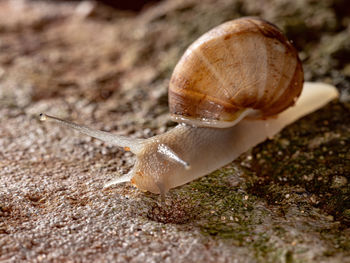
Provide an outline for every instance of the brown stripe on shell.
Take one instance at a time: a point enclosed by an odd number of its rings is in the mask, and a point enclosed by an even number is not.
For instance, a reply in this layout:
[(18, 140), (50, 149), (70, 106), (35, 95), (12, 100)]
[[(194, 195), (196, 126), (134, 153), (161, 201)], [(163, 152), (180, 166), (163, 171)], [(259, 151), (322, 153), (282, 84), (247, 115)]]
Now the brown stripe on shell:
[[(294, 74), (290, 74), (291, 71), (292, 70), (288, 70), (288, 63), (285, 63), (283, 70), (284, 74), (282, 74), (280, 81), (278, 85), (279, 89), (276, 89), (273, 95), (273, 99), (271, 100), (269, 104), (265, 105), (264, 109), (267, 109), (267, 107), (274, 107), (272, 106), (279, 102), (278, 101), (283, 102), (282, 95), (291, 91), (288, 90), (293, 88), (293, 87), (291, 87), (292, 83), (296, 83), (299, 85), (295, 87), (294, 88), (295, 88), (299, 90), (299, 96), (301, 92), (301, 88), (303, 84), (303, 71), (301, 63), (298, 57), (296, 56), (297, 60), (295, 61), (295, 65), (293, 69)], [(301, 81), (299, 79), (300, 78), (295, 75), (300, 73)], [(288, 100), (290, 98), (286, 97), (285, 96), (285, 100)], [(296, 77), (299, 81), (294, 81)], [(285, 89), (281, 91), (282, 87), (283, 88)], [(287, 77), (286, 74), (289, 74)], [(287, 53), (285, 56), (287, 57)]]
[(258, 31), (266, 37), (275, 39), (281, 42), (281, 43), (285, 43), (289, 41), (288, 40), (282, 33), (278, 27), (267, 21), (260, 18), (256, 18), (252, 19), (247, 18), (247, 22), (248, 21), (254, 25)]
[(230, 121), (234, 119), (235, 114), (239, 109), (230, 104), (217, 100), (217, 99), (204, 94), (198, 93), (192, 91), (169, 89), (169, 102), (170, 112), (173, 114), (180, 115), (186, 117), (193, 118), (197, 118), (199, 114), (203, 119)]
[[(246, 20), (252, 24), (259, 32), (267, 38), (265, 43), (267, 50), (271, 56), (268, 56), (269, 80), (264, 85), (269, 87), (264, 91), (263, 97), (259, 99), (253, 107), (253, 108), (258, 109), (265, 110), (272, 105), (274, 105), (276, 100), (284, 94), (285, 90), (282, 94), (279, 89), (289, 89), (289, 84), (291, 83), (286, 83), (286, 81), (290, 82), (292, 80), (292, 76), (285, 76), (291, 72), (287, 72), (291, 65), (285, 60), (288, 58), (294, 60), (296, 59), (296, 64), (294, 68), (293, 67), (293, 72), (300, 62), (298, 57), (297, 52), (287, 39), (282, 33), (278, 27), (269, 22), (260, 18), (255, 18), (251, 19), (247, 18)], [(279, 42), (285, 49), (283, 54), (277, 54), (274, 49), (278, 44)], [(273, 80), (273, 79), (277, 80), (279, 77), (279, 83), (275, 86), (269, 82)], [(275, 76), (272, 75), (275, 68), (276, 73), (279, 71), (279, 67), (282, 67), (281, 73)], [(283, 64), (279, 66), (278, 61), (280, 55), (283, 60)]]
[(266, 48), (268, 56), (267, 57), (266, 69), (268, 69), (267, 76), (264, 86), (264, 94), (258, 98), (253, 108), (258, 109), (264, 109), (272, 104), (283, 94), (285, 89), (287, 89), (292, 76), (289, 72), (294, 72), (297, 63), (294, 56), (290, 54), (292, 53), (283, 45), (284, 50), (283, 53), (278, 51), (277, 50), (281, 44), (279, 42), (277, 43), (271, 40), (266, 40)]
[(302, 65), (301, 67), (301, 63), (297, 63), (296, 66), (293, 76), (290, 82), (288, 87), (285, 91), (275, 103), (267, 107), (262, 109), (263, 116), (266, 117), (275, 115), (283, 111), (289, 107), (294, 105), (297, 98), (300, 96), (302, 89), (300, 88), (303, 84), (304, 79)]

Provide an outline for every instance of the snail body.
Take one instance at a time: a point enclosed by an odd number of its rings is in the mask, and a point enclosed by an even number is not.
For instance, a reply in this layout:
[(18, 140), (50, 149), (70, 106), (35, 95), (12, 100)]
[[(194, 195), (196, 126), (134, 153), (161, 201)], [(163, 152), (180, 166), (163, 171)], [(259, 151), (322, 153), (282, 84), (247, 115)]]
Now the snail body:
[[(136, 153), (137, 160), (131, 173), (125, 177), (139, 188), (151, 192), (164, 194), (170, 189), (184, 184), (208, 174), (229, 163), (251, 148), (269, 138), (271, 138), (289, 124), (323, 106), (331, 100), (337, 97), (337, 90), (333, 87), (329, 85), (320, 83), (305, 83), (302, 95), (301, 96), (294, 107), (290, 107), (276, 117), (265, 120), (252, 120), (246, 119), (241, 121), (234, 126), (222, 129), (203, 127), (197, 127), (185, 124), (180, 124), (166, 133), (148, 139), (143, 142), (144, 145), (140, 151)], [(171, 152), (161, 151), (161, 146), (170, 149), (186, 163), (184, 163), (171, 157)], [(117, 179), (109, 184), (119, 183), (121, 179)]]
[[(169, 132), (146, 139), (135, 139), (95, 130), (50, 116), (41, 114), (41, 119), (54, 121), (93, 137), (121, 147), (134, 153), (137, 159), (133, 168), (130, 172), (108, 183), (105, 187), (124, 182), (129, 181), (142, 190), (159, 193), (164, 197), (166, 193), (170, 189), (186, 183), (205, 175), (227, 164), (252, 147), (276, 134), (287, 125), (307, 114), (323, 106), (338, 95), (337, 90), (330, 85), (305, 83), (303, 92), (299, 99), (303, 85), (303, 74), (301, 64), (293, 47), (276, 27), (260, 19), (252, 18), (244, 18), (228, 22), (208, 32), (191, 45), (175, 68), (169, 87), (169, 105), (172, 119), (181, 123)], [(264, 64), (258, 54), (236, 56), (236, 61), (230, 57), (227, 62), (221, 61), (238, 47), (230, 48), (240, 42), (247, 47), (240, 49), (248, 52), (261, 51), (266, 62)], [(244, 39), (244, 35), (254, 43), (247, 44)], [(264, 51), (259, 47), (259, 43), (265, 47)], [(229, 42), (222, 44), (226, 37)], [(277, 62), (270, 61), (276, 57)], [(269, 68), (260, 70), (261, 66)], [(224, 51), (213, 52), (218, 49)], [(243, 65), (247, 69), (240, 69)], [(250, 75), (254, 76), (249, 80)], [(231, 80), (230, 75), (235, 81)]]

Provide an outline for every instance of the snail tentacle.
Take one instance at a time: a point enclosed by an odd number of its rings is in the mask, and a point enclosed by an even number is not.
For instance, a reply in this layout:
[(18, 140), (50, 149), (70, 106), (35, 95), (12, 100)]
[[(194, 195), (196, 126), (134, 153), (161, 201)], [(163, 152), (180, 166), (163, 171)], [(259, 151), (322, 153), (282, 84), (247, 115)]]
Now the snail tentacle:
[(134, 175), (134, 173), (133, 168), (131, 171), (124, 175), (123, 175), (120, 177), (110, 181), (103, 186), (103, 188), (107, 188), (114, 185), (119, 184), (126, 182), (129, 182), (132, 178)]
[(123, 147), (125, 151), (130, 151), (135, 154), (139, 153), (143, 149), (143, 145), (144, 139), (137, 139), (131, 138), (124, 136), (117, 135), (103, 131), (95, 130), (90, 128), (86, 126), (76, 124), (56, 117), (41, 113), (39, 116), (41, 121), (45, 121), (48, 120), (70, 128), (78, 131), (84, 134), (114, 145), (121, 147)]
[(156, 186), (158, 187), (161, 198), (162, 203), (166, 202), (165, 201), (166, 193), (168, 192), (168, 188), (167, 190), (165, 186), (162, 182), (157, 181), (156, 183), (155, 181)]
[(162, 143), (158, 145), (158, 147), (157, 151), (162, 154), (169, 160), (180, 164), (187, 170), (191, 169), (190, 168), (190, 164), (189, 163), (185, 161), (168, 146)]

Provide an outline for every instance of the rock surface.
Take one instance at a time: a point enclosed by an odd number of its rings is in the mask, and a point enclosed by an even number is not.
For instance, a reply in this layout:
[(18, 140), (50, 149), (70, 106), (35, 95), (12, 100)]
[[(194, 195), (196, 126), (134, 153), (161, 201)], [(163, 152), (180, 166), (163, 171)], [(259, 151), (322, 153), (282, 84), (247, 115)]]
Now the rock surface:
[[(61, 261), (86, 262), (340, 262), (350, 262), (350, 37), (350, 10), (346, 0), (312, 1), (292, 1), (278, 0), (266, 1), (220, 0), (168, 0), (145, 6), (140, 12), (124, 11), (90, 1), (76, 2), (13, 0), (3, 0), (0, 6), (0, 262), (34, 261), (55, 262)], [(159, 196), (140, 192), (129, 184), (103, 189), (103, 184), (129, 170), (135, 158), (122, 150), (48, 123), (40, 123), (37, 117), (40, 111), (118, 134), (144, 138), (164, 132), (175, 125), (168, 120), (167, 107), (167, 86), (172, 69), (188, 45), (201, 34), (224, 21), (246, 15), (260, 16), (280, 26), (294, 42), (304, 63), (306, 79), (331, 83), (337, 86), (341, 93), (340, 101), (336, 101), (290, 126), (273, 139), (256, 147), (229, 165), (205, 177), (171, 191), (165, 204), (161, 204)]]

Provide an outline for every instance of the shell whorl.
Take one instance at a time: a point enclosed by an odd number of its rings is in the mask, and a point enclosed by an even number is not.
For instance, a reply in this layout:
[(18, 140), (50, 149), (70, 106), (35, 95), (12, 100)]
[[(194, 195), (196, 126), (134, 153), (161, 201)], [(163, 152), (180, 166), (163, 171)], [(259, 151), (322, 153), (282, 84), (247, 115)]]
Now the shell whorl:
[(278, 28), (270, 23), (258, 18), (247, 17), (227, 22), (211, 30), (202, 36), (189, 47), (176, 66), (170, 81), (169, 90), (169, 106), (173, 121), (186, 122), (201, 126), (227, 127), (234, 125), (235, 121), (247, 113), (247, 109), (252, 110), (248, 112), (255, 117), (264, 118), (275, 115), (294, 104), (296, 99), (301, 93), (303, 82), (303, 69), (296, 50)]

